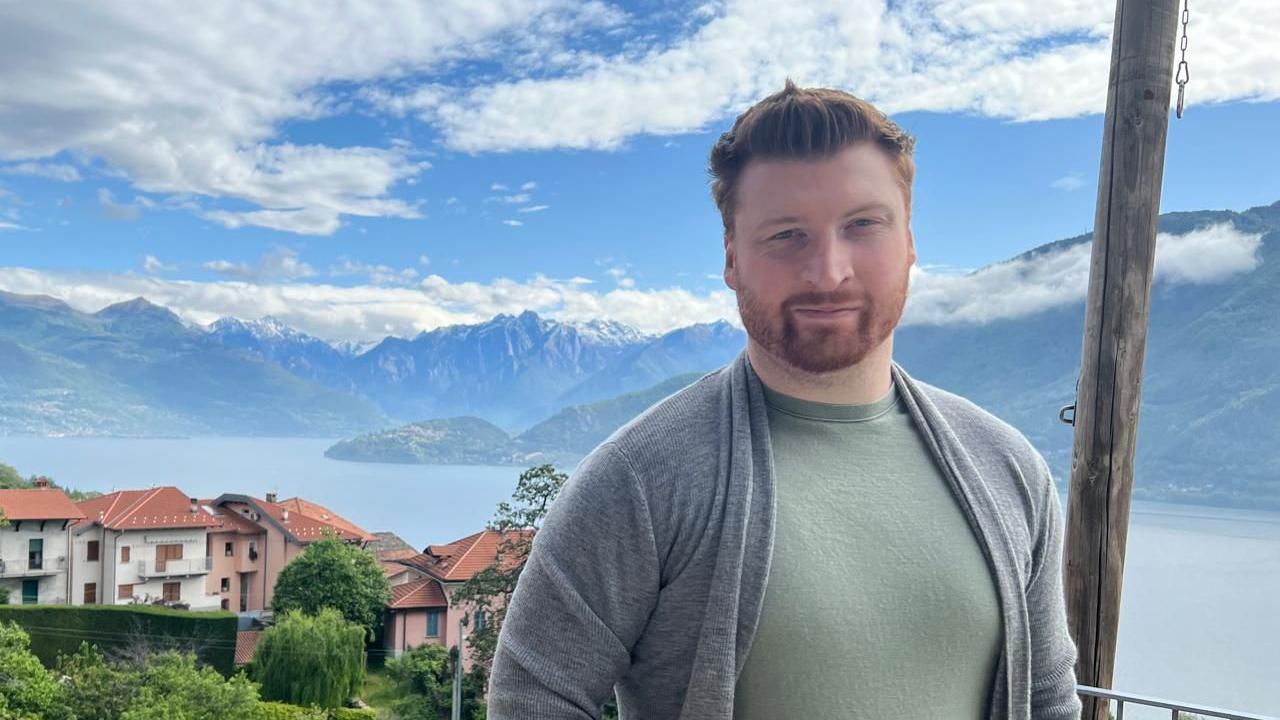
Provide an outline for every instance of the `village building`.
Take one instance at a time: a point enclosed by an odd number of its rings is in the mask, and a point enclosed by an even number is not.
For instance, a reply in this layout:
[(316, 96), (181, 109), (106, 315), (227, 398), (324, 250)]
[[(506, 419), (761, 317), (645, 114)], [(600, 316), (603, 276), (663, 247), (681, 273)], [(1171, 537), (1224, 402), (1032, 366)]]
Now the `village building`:
[(377, 540), (375, 536), (324, 506), (296, 497), (278, 501), (275, 493), (267, 493), (265, 499), (239, 494), (224, 494), (215, 499), (202, 501), (203, 506), (218, 521), (208, 532), (212, 571), (207, 575), (206, 592), (217, 599), (217, 607), (257, 618), (270, 610), (275, 584), (281, 570), (311, 543), (331, 534), (346, 542), (364, 546)]
[(219, 608), (218, 598), (206, 593), (206, 579), (212, 568), (207, 532), (220, 521), (177, 487), (163, 486), (142, 490), (121, 490), (77, 503), (84, 517), (72, 527), (70, 602), (74, 604), (126, 604), (159, 602), (202, 610)]
[(397, 657), (407, 650), (420, 645), (432, 643), (449, 647), (457, 645), (460, 621), (465, 618), (467, 629), (481, 626), (487, 621), (480, 612), (468, 607), (453, 607), (452, 595), (478, 572), (498, 562), (501, 547), (506, 541), (520, 538), (517, 532), (502, 533), (487, 529), (447, 544), (429, 546), (422, 552), (410, 557), (384, 560), (385, 571), (392, 584), (392, 596), (384, 619), (383, 648), (389, 655)]
[(72, 524), (84, 517), (84, 513), (60, 490), (49, 487), (47, 481), (38, 481), (35, 489), (0, 489), (0, 513), (8, 523), (0, 529), (0, 595), (6, 595), (11, 604), (65, 604), (71, 590), (68, 558)]

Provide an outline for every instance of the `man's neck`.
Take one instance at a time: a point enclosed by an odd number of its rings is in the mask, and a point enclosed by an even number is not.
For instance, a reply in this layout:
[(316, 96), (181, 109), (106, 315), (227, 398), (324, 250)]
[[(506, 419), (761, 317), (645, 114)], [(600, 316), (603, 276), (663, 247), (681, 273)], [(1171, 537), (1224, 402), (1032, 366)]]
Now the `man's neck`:
[(891, 366), (893, 339), (891, 335), (882, 345), (872, 351), (858, 364), (838, 371), (816, 374), (800, 370), (776, 357), (752, 340), (748, 340), (748, 356), (754, 369), (765, 385), (775, 392), (809, 401), (834, 404), (855, 405), (873, 403), (883, 398), (892, 386)]

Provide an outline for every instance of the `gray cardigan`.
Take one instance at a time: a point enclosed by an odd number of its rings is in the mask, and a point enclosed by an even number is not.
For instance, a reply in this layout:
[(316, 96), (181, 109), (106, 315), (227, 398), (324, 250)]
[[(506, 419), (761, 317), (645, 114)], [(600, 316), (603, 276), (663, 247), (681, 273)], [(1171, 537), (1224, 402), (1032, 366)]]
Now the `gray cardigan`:
[[(536, 539), (501, 629), (488, 695), (490, 720), (586, 719), (599, 717), (601, 706), (615, 688), (624, 720), (732, 720), (735, 682), (750, 649), (769, 572), (773, 523), (773, 476), (763, 387), (743, 352), (735, 362), (657, 404), (617, 432), (583, 461), (552, 507)], [(995, 579), (1001, 606), (1004, 648), (998, 662), (989, 718), (1079, 718), (1081, 705), (1075, 694), (1075, 648), (1067, 632), (1061, 570), (1062, 521), (1054, 483), (1043, 459), (1018, 431), (966, 400), (912, 379), (895, 363), (892, 378), (977, 535)]]

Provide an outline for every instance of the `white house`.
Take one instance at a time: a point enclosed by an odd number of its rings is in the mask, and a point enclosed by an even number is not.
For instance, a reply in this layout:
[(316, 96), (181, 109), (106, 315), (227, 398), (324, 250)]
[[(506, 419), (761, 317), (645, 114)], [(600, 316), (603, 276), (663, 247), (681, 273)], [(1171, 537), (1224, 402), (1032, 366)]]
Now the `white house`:
[(0, 528), (0, 594), (7, 593), (9, 603), (38, 604), (62, 604), (69, 598), (68, 550), (71, 524), (85, 516), (62, 491), (48, 487), (47, 483), (34, 489), (0, 489), (0, 509), (8, 524)]
[(162, 599), (169, 602), (186, 604), (193, 610), (220, 608), (220, 597), (207, 591), (207, 577), (213, 567), (207, 531), (221, 525), (221, 521), (205, 510), (196, 499), (188, 497), (176, 487), (165, 486), (142, 490), (119, 491), (78, 503), (85, 518), (72, 527), (70, 601), (74, 604), (127, 604)]

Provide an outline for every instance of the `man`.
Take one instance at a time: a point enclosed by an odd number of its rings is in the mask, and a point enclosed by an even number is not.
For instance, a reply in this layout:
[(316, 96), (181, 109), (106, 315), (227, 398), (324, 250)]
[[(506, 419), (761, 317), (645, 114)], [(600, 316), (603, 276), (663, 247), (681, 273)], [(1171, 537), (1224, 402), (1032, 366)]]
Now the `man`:
[(915, 250), (910, 230), (913, 140), (873, 106), (840, 91), (798, 88), (790, 83), (745, 112), (711, 151), (712, 192), (724, 221), (725, 281), (736, 293), (749, 347), (735, 362), (663, 401), (623, 428), (585, 459), (554, 505), (536, 541), (501, 630), (489, 693), (490, 719), (595, 718), (615, 687), (622, 718), (691, 720), (785, 718), (1078, 718), (1073, 645), (1067, 632), (1061, 573), (1061, 517), (1054, 484), (1044, 460), (1017, 431), (963, 399), (914, 380), (892, 362), (893, 332), (903, 312)]

